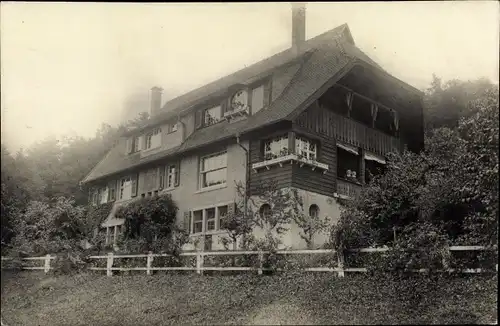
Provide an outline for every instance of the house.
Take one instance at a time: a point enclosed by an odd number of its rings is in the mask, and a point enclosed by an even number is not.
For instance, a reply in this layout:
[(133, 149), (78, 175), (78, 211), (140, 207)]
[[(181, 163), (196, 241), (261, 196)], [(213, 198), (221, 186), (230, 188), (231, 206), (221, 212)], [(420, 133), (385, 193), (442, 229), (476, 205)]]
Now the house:
[[(279, 187), (292, 187), (298, 190), (310, 215), (330, 217), (333, 222), (340, 217), (339, 198), (350, 198), (369, 180), (367, 171), (374, 173), (383, 170), (387, 153), (406, 149), (417, 152), (423, 148), (423, 127), (422, 92), (391, 75), (356, 47), (348, 26), (344, 24), (309, 40), (305, 40), (305, 7), (294, 6), (292, 10), (292, 47), (286, 50), (169, 101), (162, 106), (162, 88), (154, 87), (151, 91), (150, 119), (138, 128), (128, 131), (82, 181), (91, 191), (93, 205), (111, 203), (108, 216), (101, 226), (111, 242), (120, 231), (123, 221), (113, 217), (117, 208), (137, 198), (169, 193), (179, 206), (178, 219), (190, 231), (192, 239), (200, 239), (204, 249), (220, 249), (219, 237), (226, 233), (220, 229), (220, 219), (233, 210), (238, 199), (234, 182), (242, 182), (251, 196), (255, 196), (259, 184), (266, 180), (274, 180)], [(284, 245), (299, 248), (305, 246), (293, 224), (284, 239)], [(261, 212), (269, 208), (266, 202), (257, 207)], [(321, 243), (327, 235), (320, 235), (316, 242)]]

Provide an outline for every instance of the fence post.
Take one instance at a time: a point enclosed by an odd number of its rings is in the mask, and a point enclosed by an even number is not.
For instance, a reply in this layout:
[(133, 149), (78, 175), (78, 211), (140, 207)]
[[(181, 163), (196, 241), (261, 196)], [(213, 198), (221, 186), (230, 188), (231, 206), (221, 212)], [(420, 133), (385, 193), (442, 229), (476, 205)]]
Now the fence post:
[(51, 258), (50, 254), (48, 254), (45, 256), (44, 265), (44, 272), (47, 273), (49, 272), (50, 268), (50, 258)]
[(337, 251), (338, 261), (338, 277), (343, 277), (345, 276), (344, 271), (344, 252), (342, 251)]
[(197, 274), (203, 275), (203, 272), (202, 267), (203, 269), (204, 256), (201, 252), (197, 252), (196, 259), (197, 257), (196, 264), (196, 270)]
[(444, 249), (443, 253), (442, 262), (443, 268), (446, 272), (448, 270), (450, 266), (449, 265), (451, 264), (449, 264), (451, 256), (451, 252), (449, 246), (448, 246)]
[(263, 264), (263, 252), (261, 251), (259, 251), (258, 258), (259, 258), (259, 262), (258, 275), (262, 275), (263, 273), (263, 268), (262, 270)]
[(111, 251), (109, 254), (108, 252), (107, 263), (107, 276), (112, 276), (113, 274), (111, 269), (113, 264), (113, 254)]
[(152, 252), (150, 251), (148, 252), (147, 261), (147, 265), (146, 269), (147, 267), (146, 273), (147, 271), (147, 275), (151, 275), (152, 274), (151, 267), (153, 259), (154, 258)]

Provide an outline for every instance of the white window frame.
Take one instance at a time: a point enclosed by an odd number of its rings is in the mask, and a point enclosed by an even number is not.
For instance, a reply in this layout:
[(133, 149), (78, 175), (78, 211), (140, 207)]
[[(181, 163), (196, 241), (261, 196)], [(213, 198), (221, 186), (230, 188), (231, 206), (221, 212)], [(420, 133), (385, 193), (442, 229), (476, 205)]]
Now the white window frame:
[[(203, 120), (204, 126), (209, 126), (217, 123), (221, 121), (222, 115), (222, 107), (221, 105), (218, 105), (211, 107), (204, 110), (203, 116)], [(213, 120), (208, 120), (207, 116), (208, 117), (212, 117), (213, 116), (206, 114), (210, 111), (215, 109), (218, 109), (218, 112), (217, 117), (213, 117)]]
[[(161, 128), (156, 128), (145, 135), (145, 148), (146, 150), (156, 148), (161, 146)], [(158, 139), (157, 141), (152, 141), (155, 140)]]
[[(289, 154), (290, 148), (289, 150), (288, 134), (285, 135), (276, 137), (265, 141), (264, 146), (264, 160), (268, 160), (276, 158), (287, 155)], [(273, 143), (275, 147), (279, 146), (280, 149), (273, 149)], [(281, 153), (286, 149), (287, 153), (284, 155)]]
[[(201, 234), (205, 233), (205, 222), (204, 224), (205, 216), (205, 210), (203, 209), (195, 209), (197, 210), (193, 210), (191, 215), (192, 215), (190, 230), (191, 231), (190, 234)], [(195, 221), (195, 212), (199, 212), (197, 211), (201, 211), (201, 220), (199, 221)], [(197, 224), (200, 223), (201, 225), (201, 231), (199, 232), (195, 232), (195, 224)]]
[[(296, 136), (295, 141), (296, 150), (296, 154), (299, 155), (303, 156), (305, 159), (315, 161), (318, 159), (317, 152), (317, 142), (301, 136)], [(313, 146), (315, 147), (312, 151), (311, 147)]]
[[(204, 216), (205, 228), (206, 232), (213, 232), (217, 230), (217, 225), (216, 221), (218, 217), (217, 215), (218, 207), (209, 207), (211, 208), (206, 208), (204, 211)], [(209, 218), (208, 213), (209, 210), (213, 210), (214, 213), (213, 218)], [(213, 222), (213, 229), (211, 230), (208, 229), (209, 222)]]
[(171, 124), (168, 125), (168, 133), (172, 133), (177, 131), (178, 130), (177, 123), (178, 122)]
[(99, 189), (99, 204), (104, 204), (108, 202), (109, 191), (108, 187), (103, 187)]
[[(200, 159), (199, 172), (200, 170), (199, 179), (199, 189), (208, 189), (218, 187), (222, 187), (226, 186), (227, 182), (227, 151), (228, 150), (209, 155), (201, 157)], [(220, 170), (225, 170), (226, 174), (224, 182), (222, 183), (217, 184), (208, 186), (203, 186), (204, 175), (211, 172), (219, 171)], [(204, 164), (204, 160), (210, 158), (219, 156), (223, 156), (221, 155), (226, 155), (225, 164), (223, 167), (214, 168), (206, 170), (203, 170)]]
[[(221, 228), (221, 219), (222, 219), (226, 218), (229, 211), (229, 205), (230, 205), (234, 204), (232, 203), (224, 205), (217, 205), (216, 210), (216, 230), (222, 230), (220, 231), (225, 230)], [(223, 208), (221, 207), (226, 207), (226, 214), (221, 216), (220, 212), (220, 208)]]
[(125, 178), (121, 178), (120, 181), (119, 194), (118, 192), (119, 198), (120, 200), (126, 200), (132, 198), (132, 190), (131, 188), (130, 194), (130, 198), (126, 198), (124, 199), (123, 196), (125, 188), (125, 184), (128, 182), (130, 182), (130, 187), (132, 187), (132, 178), (130, 177), (123, 177)]
[[(190, 223), (189, 230), (190, 235), (195, 236), (218, 233), (224, 232), (224, 230), (220, 228), (220, 224), (221, 216), (219, 212), (221, 207), (226, 207), (226, 217), (229, 210), (229, 205), (234, 205), (234, 202), (228, 202), (224, 203), (219, 203), (215, 205), (197, 208), (191, 210), (191, 219)], [(200, 232), (194, 232), (195, 221), (194, 220), (195, 212), (199, 211), (203, 212), (202, 213), (202, 220), (195, 223), (201, 223), (202, 227)], [(207, 210), (215, 208), (215, 212), (214, 219), (207, 220)], [(214, 220), (214, 230), (207, 230), (208, 222)]]
[(133, 142), (132, 147), (133, 145), (132, 153), (139, 152), (141, 150), (141, 146), (140, 141), (141, 143), (141, 137), (139, 136), (137, 136), (133, 138)]
[[(165, 189), (171, 189), (175, 188), (176, 179), (178, 171), (177, 170), (177, 164), (170, 164), (165, 167)], [(173, 166), (173, 173), (170, 173), (170, 168), (172, 168)], [(170, 183), (171, 181), (171, 185)]]

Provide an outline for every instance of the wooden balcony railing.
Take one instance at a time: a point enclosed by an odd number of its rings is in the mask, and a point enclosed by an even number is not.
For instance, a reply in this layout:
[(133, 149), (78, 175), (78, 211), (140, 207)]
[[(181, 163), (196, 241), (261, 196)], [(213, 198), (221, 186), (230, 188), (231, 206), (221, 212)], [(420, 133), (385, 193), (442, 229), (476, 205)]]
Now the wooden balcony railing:
[(362, 186), (360, 184), (350, 181), (342, 179), (337, 178), (337, 190), (335, 194), (338, 197), (347, 199), (348, 198), (353, 198), (357, 196), (361, 190)]
[(377, 154), (384, 155), (390, 152), (400, 152), (402, 148), (400, 139), (389, 135), (346, 117), (333, 113), (330, 120), (333, 124), (333, 129), (335, 137), (339, 140), (353, 145), (357, 147), (361, 147), (369, 151)]

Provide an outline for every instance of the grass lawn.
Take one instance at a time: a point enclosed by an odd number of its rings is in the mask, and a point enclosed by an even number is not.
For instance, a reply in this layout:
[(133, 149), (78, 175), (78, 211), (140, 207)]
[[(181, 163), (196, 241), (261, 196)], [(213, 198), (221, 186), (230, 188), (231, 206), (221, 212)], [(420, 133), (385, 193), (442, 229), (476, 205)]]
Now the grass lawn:
[(227, 276), (200, 276), (193, 274), (167, 274), (120, 276), (107, 277), (99, 274), (82, 274), (71, 276), (47, 276), (37, 272), (22, 272), (15, 274), (2, 271), (2, 320), (8, 326), (25, 325), (165, 325), (214, 324), (262, 325), (267, 324), (397, 324), (448, 323), (494, 323), (497, 318), (497, 276), (450, 277), (440, 282), (439, 286), (424, 293), (406, 285), (407, 293), (413, 294), (413, 301), (406, 300), (402, 291), (396, 290), (394, 282), (374, 279), (364, 275), (348, 276), (340, 279), (329, 273), (320, 273), (266, 276), (249, 275)]

